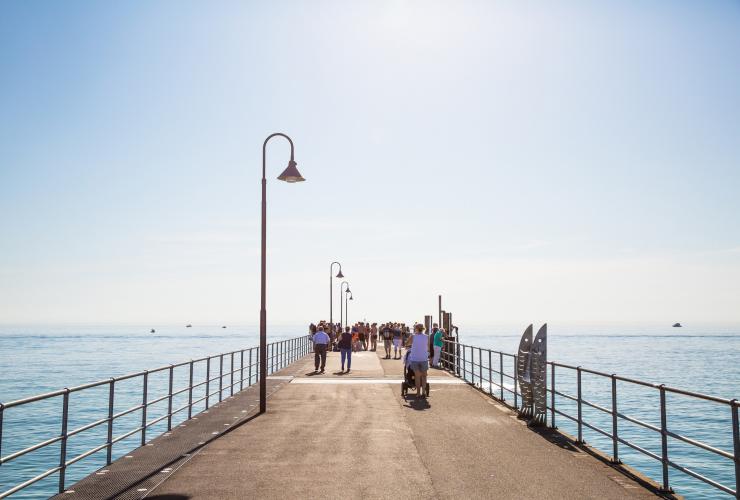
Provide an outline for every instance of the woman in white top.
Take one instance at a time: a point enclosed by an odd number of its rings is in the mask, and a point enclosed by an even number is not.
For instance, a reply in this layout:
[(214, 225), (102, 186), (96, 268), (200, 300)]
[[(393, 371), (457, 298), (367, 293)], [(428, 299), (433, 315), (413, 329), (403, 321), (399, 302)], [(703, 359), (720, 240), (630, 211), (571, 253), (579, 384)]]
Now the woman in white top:
[(424, 333), (424, 326), (418, 323), (414, 328), (414, 333), (411, 339), (411, 345), (409, 357), (409, 367), (414, 371), (415, 379), (415, 384), (417, 396), (426, 397), (429, 395), (423, 392), (427, 385), (427, 374), (429, 367), (428, 361), (429, 357), (428, 350), (429, 340), (429, 336)]

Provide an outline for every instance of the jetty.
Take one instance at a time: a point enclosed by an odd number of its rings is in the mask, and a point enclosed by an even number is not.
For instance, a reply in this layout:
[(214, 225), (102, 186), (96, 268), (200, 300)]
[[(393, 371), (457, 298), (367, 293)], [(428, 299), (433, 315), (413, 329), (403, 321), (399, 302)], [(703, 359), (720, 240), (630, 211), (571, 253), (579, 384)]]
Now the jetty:
[(431, 395), (427, 400), (401, 396), (402, 364), (397, 360), (385, 360), (371, 350), (353, 353), (351, 374), (340, 375), (339, 353), (329, 353), (325, 375), (313, 374), (313, 355), (307, 355), (269, 377), (267, 413), (258, 414), (258, 391), (256, 385), (241, 391), (66, 489), (56, 498), (166, 498), (170, 499), (317, 498), (567, 498), (625, 499), (654, 497), (659, 493), (657, 485), (621, 465), (612, 463), (553, 429), (531, 430), (512, 410), (444, 370), (430, 370)]
[[(611, 499), (660, 497), (677, 498), (673, 485), (686, 485), (687, 478), (737, 499), (740, 479), (740, 403), (730, 400), (542, 359), (538, 333), (530, 352), (532, 370), (522, 377), (531, 325), (525, 332), (518, 355), (446, 340), (441, 359), (442, 369), (429, 370), (430, 398), (402, 395), (403, 367), (401, 360), (387, 359), (370, 350), (353, 353), (351, 374), (341, 373), (339, 353), (329, 352), (325, 374), (315, 373), (311, 337), (302, 336), (265, 344), (265, 363), (260, 364), (260, 348), (256, 346), (111, 378), (0, 404), (0, 465), (4, 480), (0, 498), (21, 494), (83, 499), (330, 498), (484, 498), (511, 499), (588, 498)], [(673, 424), (674, 408), (684, 412), (691, 403), (726, 419), (728, 432), (709, 443)], [(30, 430), (21, 415), (51, 407), (58, 403), (60, 419)], [(673, 450), (677, 442), (690, 447), (705, 465), (700, 471)], [(657, 398), (657, 406), (633, 405), (637, 390)], [(650, 458), (657, 467), (633, 469), (629, 462), (639, 456)], [(260, 412), (262, 380), (265, 384), (266, 411)], [(705, 425), (700, 413), (691, 428)], [(90, 439), (70, 446), (84, 434)]]

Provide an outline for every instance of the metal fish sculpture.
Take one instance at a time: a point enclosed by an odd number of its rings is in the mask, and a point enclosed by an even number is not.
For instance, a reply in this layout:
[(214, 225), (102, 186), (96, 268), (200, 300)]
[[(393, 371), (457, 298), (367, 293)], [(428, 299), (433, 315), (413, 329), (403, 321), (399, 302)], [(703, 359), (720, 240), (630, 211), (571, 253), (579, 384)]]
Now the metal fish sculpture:
[(533, 415), (533, 398), (531, 378), (531, 367), (530, 352), (532, 347), (533, 325), (530, 324), (524, 332), (521, 338), (518, 351), (516, 370), (517, 379), (522, 397), (522, 403), (519, 411), (520, 417), (529, 418)]
[(531, 383), (533, 397), (534, 415), (530, 425), (546, 425), (547, 406), (547, 324), (543, 324), (536, 335), (530, 351), (531, 372)]

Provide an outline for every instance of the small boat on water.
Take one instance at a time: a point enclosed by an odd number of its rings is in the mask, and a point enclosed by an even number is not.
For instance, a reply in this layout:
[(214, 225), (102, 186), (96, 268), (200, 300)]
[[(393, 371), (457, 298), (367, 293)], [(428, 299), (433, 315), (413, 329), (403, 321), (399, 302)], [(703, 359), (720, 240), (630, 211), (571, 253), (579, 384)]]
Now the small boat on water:
[(190, 328), (193, 326), (191, 324), (187, 324), (186, 327), (186, 328)]
[(150, 331), (150, 333), (155, 333), (155, 329), (152, 328)]
[(681, 327), (683, 326), (679, 323), (676, 323), (671, 326), (675, 327)]
[(222, 326), (222, 329), (228, 328), (226, 326)]

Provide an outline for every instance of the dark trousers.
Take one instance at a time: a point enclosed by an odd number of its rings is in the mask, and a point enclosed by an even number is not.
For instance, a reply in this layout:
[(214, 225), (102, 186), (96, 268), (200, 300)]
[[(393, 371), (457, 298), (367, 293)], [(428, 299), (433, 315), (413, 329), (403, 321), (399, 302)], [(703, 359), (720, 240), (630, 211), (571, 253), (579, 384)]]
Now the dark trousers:
[(325, 369), (327, 354), (327, 344), (314, 344), (315, 358), (315, 369), (319, 371), (319, 367), (322, 371)]

